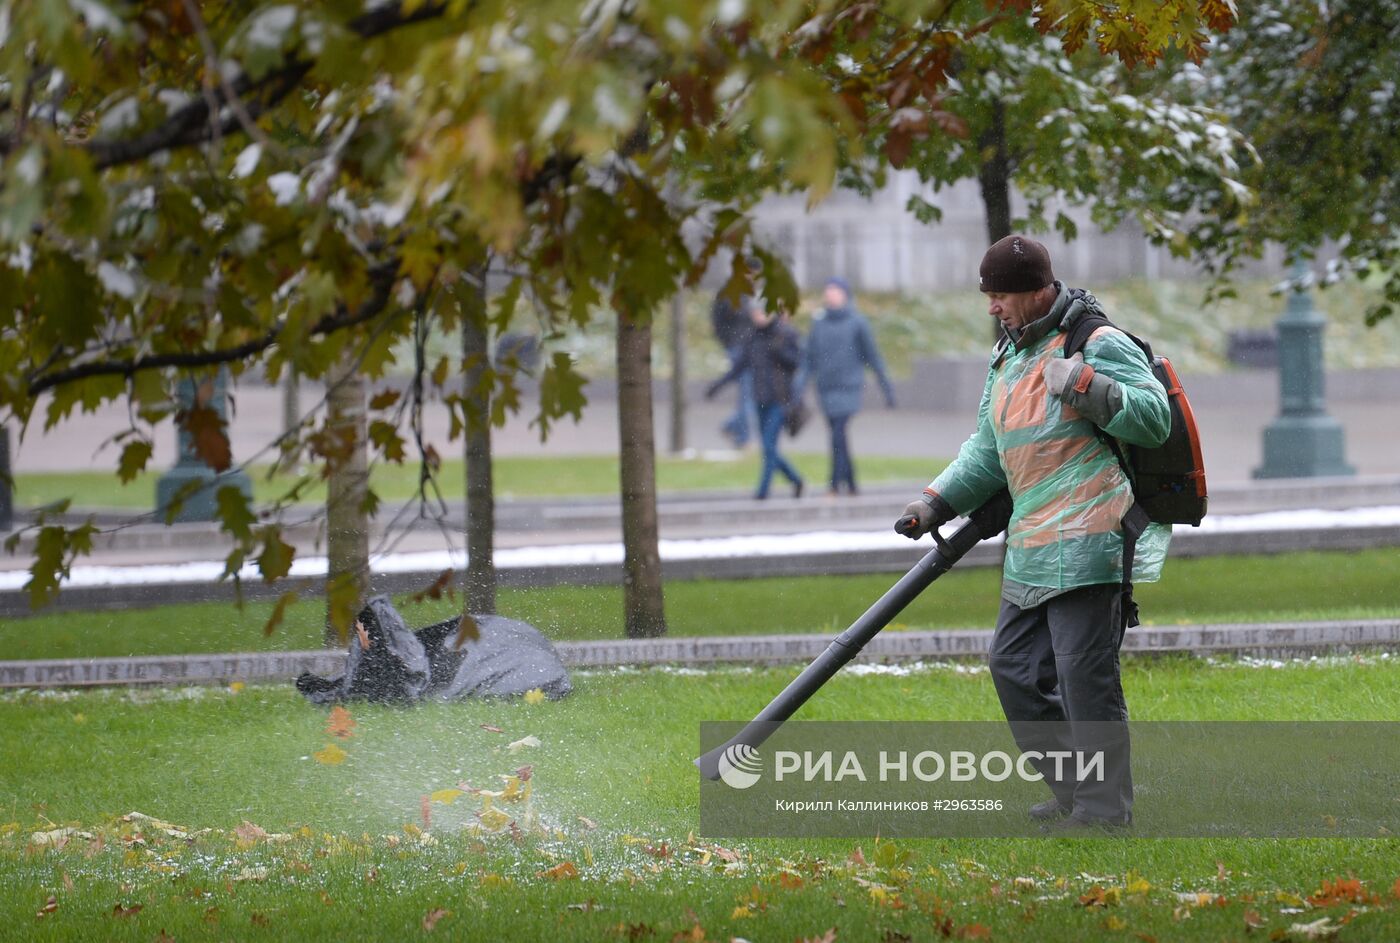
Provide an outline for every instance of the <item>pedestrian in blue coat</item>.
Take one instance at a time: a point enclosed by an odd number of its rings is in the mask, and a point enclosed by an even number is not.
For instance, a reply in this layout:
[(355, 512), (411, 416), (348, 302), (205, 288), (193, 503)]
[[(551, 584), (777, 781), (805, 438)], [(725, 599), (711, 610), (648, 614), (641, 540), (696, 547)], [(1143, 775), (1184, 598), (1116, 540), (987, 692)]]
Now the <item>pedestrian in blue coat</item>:
[(727, 384), (747, 374), (752, 383), (763, 456), (763, 464), (755, 497), (760, 500), (767, 499), (774, 472), (782, 473), (792, 485), (794, 497), (801, 497), (805, 485), (799, 474), (780, 454), (778, 447), (793, 389), (793, 379), (801, 359), (799, 335), (784, 316), (769, 314), (758, 299), (744, 298), (741, 304), (750, 316), (753, 329), (731, 369), (707, 389), (706, 398), (711, 400)]
[(824, 308), (816, 314), (807, 342), (804, 373), (815, 385), (819, 404), (830, 429), (831, 465), (830, 494), (838, 494), (843, 489), (854, 495), (857, 491), (853, 464), (848, 443), (848, 428), (851, 418), (861, 410), (865, 371), (867, 367), (874, 372), (889, 408), (895, 408), (894, 392), (868, 322), (853, 306), (849, 284), (842, 277), (832, 277), (825, 283), (823, 296)]

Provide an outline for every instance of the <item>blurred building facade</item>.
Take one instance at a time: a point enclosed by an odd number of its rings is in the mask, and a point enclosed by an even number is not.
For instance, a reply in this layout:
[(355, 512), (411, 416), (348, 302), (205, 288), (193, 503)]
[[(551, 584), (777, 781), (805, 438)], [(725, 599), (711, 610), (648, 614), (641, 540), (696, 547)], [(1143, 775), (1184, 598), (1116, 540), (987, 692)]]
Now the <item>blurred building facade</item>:
[[(978, 265), (987, 244), (984, 210), (976, 180), (965, 180), (936, 193), (912, 171), (891, 173), (888, 185), (868, 198), (852, 191), (837, 189), (810, 212), (802, 195), (767, 199), (756, 209), (756, 229), (763, 241), (787, 260), (801, 289), (816, 290), (830, 274), (846, 277), (858, 292), (924, 293), (975, 289)], [(1194, 262), (1173, 257), (1166, 247), (1152, 245), (1134, 220), (1107, 234), (1091, 221), (1087, 208), (1058, 206), (1049, 211), (1063, 210), (1079, 227), (1077, 239), (1067, 243), (1056, 231), (1036, 235), (1050, 250), (1057, 276), (1075, 284), (1100, 284), (1131, 277), (1178, 279), (1198, 279), (1202, 274)], [(925, 226), (906, 209), (911, 196), (917, 196), (942, 209), (942, 220)], [(1245, 267), (1263, 277), (1281, 277), (1282, 257), (1278, 252)], [(1024, 201), (1013, 196), (1013, 213), (1024, 213)]]

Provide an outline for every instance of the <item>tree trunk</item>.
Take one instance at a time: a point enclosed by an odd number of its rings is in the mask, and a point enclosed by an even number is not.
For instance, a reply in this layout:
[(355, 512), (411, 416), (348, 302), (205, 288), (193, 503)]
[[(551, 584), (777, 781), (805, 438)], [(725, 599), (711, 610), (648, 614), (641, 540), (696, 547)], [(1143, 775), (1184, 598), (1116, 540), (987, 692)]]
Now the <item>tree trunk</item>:
[(290, 435), (299, 426), (301, 418), (299, 390), (300, 384), (299, 371), (293, 366), (288, 364), (283, 380), (283, 393), (282, 406), (284, 435)]
[[(984, 205), (985, 221), (989, 246), (1011, 234), (1010, 175), (1010, 160), (1007, 146), (1003, 103), (999, 99), (992, 102), (992, 124), (980, 137), (978, 142), (982, 157), (979, 169), (979, 180), (981, 196)], [(992, 327), (993, 341), (999, 341), (1002, 336), (1002, 328), (994, 319)]]
[(617, 362), (620, 451), (620, 475), (624, 553), (624, 593), (625, 631), (628, 638), (657, 637), (666, 633), (656, 499), (654, 423), (652, 407), (651, 321), (618, 311)]
[(369, 590), (369, 519), (366, 509), (368, 486), (368, 448), (365, 381), (358, 371), (353, 352), (347, 351), (341, 363), (331, 372), (327, 403), (330, 425), (335, 441), (347, 443), (347, 453), (331, 461), (327, 498), (328, 568), (325, 641), (328, 646), (340, 647)]
[(474, 274), (480, 279), (477, 285), (468, 287), (464, 293), (462, 340), (466, 418), (464, 434), (466, 489), (465, 535), (468, 555), (465, 590), (467, 613), (494, 614), (496, 610), (497, 575), (494, 565), (494, 498), (491, 426), (491, 386), (482, 382), (491, 365), (485, 294), (485, 271), (479, 267)]
[(980, 137), (978, 142), (982, 157), (979, 173), (980, 192), (984, 206), (986, 227), (989, 245), (1011, 234), (1010, 175), (1011, 170), (1005, 130), (1004, 105), (996, 99), (992, 107), (992, 124)]
[(676, 454), (684, 452), (686, 447), (686, 432), (685, 423), (687, 406), (685, 388), (686, 379), (685, 364), (685, 332), (683, 295), (679, 290), (672, 300), (670, 326), (671, 377), (670, 452)]

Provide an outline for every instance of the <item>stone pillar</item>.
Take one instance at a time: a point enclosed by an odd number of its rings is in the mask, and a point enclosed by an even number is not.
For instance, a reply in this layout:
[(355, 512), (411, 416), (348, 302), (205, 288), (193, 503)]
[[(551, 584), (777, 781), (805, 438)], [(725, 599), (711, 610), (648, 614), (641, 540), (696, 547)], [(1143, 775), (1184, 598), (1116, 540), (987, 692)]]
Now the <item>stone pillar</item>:
[(1296, 259), (1292, 268), (1293, 283), (1284, 313), (1277, 323), (1281, 398), (1281, 415), (1264, 430), (1264, 457), (1262, 465), (1254, 471), (1254, 478), (1301, 478), (1355, 475), (1355, 469), (1344, 460), (1344, 431), (1339, 422), (1326, 413), (1324, 383), (1323, 338), (1327, 318), (1313, 306), (1311, 295), (1311, 276), (1307, 264)]
[[(251, 500), (252, 486), (249, 477), (242, 470), (230, 469), (218, 474), (200, 459), (194, 447), (193, 439), (187, 430), (177, 424), (178, 458), (174, 467), (159, 478), (156, 487), (156, 510), (162, 516), (177, 496), (181, 496), (180, 506), (173, 518), (173, 522), (210, 521), (216, 518), (218, 489), (231, 484)], [(221, 368), (212, 379), (212, 390), (206, 405), (214, 411), (227, 423), (227, 370)], [(195, 380), (187, 375), (178, 382), (176, 393), (179, 409), (186, 410), (192, 408), (196, 401), (197, 387)]]

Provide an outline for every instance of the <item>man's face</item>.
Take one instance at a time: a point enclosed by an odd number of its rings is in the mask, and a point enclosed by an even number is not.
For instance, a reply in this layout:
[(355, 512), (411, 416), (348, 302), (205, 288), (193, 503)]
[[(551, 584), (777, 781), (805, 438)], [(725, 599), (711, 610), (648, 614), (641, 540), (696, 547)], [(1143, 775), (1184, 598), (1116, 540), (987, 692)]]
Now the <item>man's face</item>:
[(1019, 329), (1045, 315), (1053, 301), (1053, 297), (1048, 289), (1044, 288), (1035, 291), (1013, 293), (985, 292), (988, 304), (988, 314), (999, 321), (1004, 328), (1011, 329)]
[(842, 308), (846, 306), (848, 299), (846, 292), (836, 285), (829, 285), (825, 287), (823, 295), (824, 306), (830, 310), (834, 310)]

